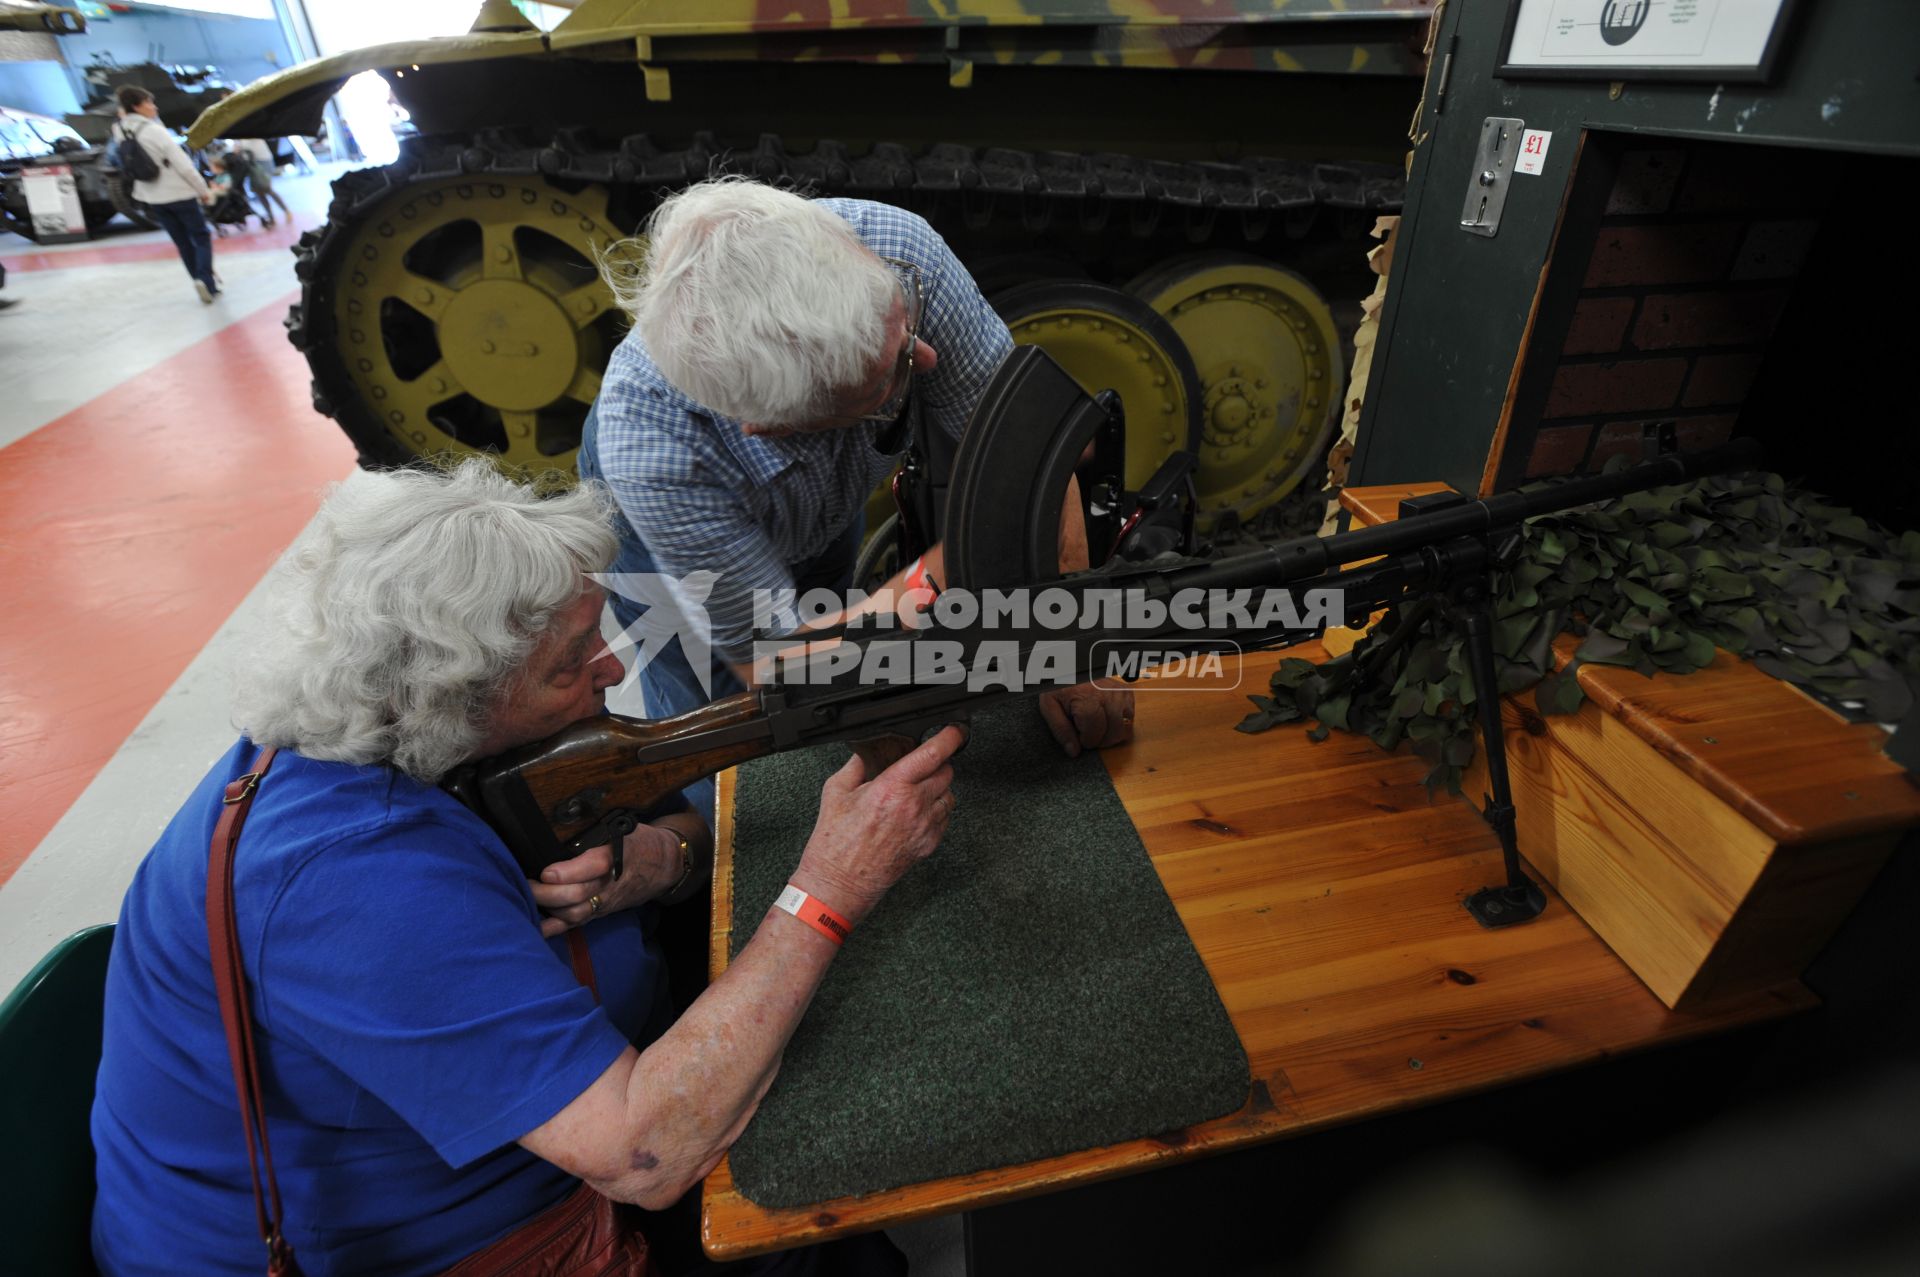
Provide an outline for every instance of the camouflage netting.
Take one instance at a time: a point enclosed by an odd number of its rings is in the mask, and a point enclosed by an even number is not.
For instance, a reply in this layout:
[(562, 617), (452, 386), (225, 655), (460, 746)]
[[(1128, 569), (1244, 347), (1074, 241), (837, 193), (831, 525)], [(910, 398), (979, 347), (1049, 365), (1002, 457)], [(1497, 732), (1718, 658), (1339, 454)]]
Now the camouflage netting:
[[(1893, 724), (1906, 714), (1920, 685), (1920, 531), (1897, 534), (1772, 474), (1711, 477), (1531, 520), (1515, 565), (1495, 575), (1494, 659), (1502, 694), (1532, 688), (1541, 713), (1572, 713), (1585, 698), (1574, 674), (1583, 662), (1626, 666), (1645, 674), (1693, 672), (1711, 661), (1719, 646), (1804, 689), (1856, 719)], [(1474, 757), (1476, 721), (1464, 632), (1439, 615), (1434, 626), (1391, 659), (1367, 687), (1352, 687), (1355, 663), (1384, 638), (1387, 627), (1378, 625), (1345, 656), (1318, 665), (1301, 659), (1284, 660), (1238, 730), (1254, 733), (1288, 722), (1317, 720), (1309, 735), (1323, 740), (1331, 728), (1361, 732), (1389, 750), (1405, 739), (1432, 766), (1426, 784), (1458, 793), (1461, 771)], [(1554, 670), (1552, 644), (1564, 630), (1585, 636), (1566, 668)]]

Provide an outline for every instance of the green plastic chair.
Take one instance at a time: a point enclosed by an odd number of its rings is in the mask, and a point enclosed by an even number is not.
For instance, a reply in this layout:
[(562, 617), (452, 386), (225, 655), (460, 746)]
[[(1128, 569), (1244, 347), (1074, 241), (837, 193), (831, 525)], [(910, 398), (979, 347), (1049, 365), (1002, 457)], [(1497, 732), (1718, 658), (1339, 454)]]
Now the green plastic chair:
[(95, 1192), (94, 1154), (88, 1125), (101, 1053), (105, 980), (114, 927), (103, 924), (77, 932), (56, 946), (0, 1004), (0, 1152), (0, 1236), (5, 1236), (9, 1271), (36, 1274), (96, 1274), (90, 1248), (90, 1219)]

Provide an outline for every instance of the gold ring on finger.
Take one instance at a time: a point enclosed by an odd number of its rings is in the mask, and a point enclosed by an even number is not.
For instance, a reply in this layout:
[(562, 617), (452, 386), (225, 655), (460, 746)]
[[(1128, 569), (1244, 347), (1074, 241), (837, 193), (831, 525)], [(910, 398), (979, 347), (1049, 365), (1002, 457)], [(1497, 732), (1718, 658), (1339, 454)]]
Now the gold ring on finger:
[(589, 898), (588, 903), (590, 915), (597, 915), (601, 904), (600, 895), (596, 894)]

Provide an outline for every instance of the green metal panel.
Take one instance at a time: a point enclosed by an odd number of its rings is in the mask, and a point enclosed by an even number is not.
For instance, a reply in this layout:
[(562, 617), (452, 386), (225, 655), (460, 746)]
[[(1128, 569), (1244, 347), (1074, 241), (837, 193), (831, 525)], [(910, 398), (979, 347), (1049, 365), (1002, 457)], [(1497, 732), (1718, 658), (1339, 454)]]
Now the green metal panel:
[[(1453, 0), (1444, 15), (1435, 61), (1452, 54), (1449, 75), (1431, 75), (1417, 128), (1427, 133), (1417, 148), (1350, 479), (1356, 485), (1443, 479), (1469, 490), (1479, 485), (1584, 130), (1920, 156), (1919, 6), (1908, 0), (1801, 0), (1772, 84), (1625, 83), (1617, 93), (1604, 81), (1499, 78), (1506, 5), (1499, 0)], [(1489, 116), (1517, 117), (1553, 135), (1542, 176), (1515, 176), (1498, 235), (1485, 239), (1459, 229), (1482, 121)], [(1861, 190), (1856, 196), (1865, 211), (1895, 193)]]

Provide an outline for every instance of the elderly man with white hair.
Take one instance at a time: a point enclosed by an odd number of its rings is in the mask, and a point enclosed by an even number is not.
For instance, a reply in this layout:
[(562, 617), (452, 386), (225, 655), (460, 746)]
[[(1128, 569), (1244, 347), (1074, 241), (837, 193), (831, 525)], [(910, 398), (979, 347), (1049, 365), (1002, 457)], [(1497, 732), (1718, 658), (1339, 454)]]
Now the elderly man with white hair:
[[(915, 414), (957, 441), (987, 384), (1012, 347), (1011, 336), (955, 255), (923, 218), (889, 205), (854, 199), (811, 199), (750, 181), (720, 180), (689, 187), (658, 206), (631, 273), (609, 272), (634, 327), (611, 358), (580, 449), (580, 474), (605, 480), (621, 507), (619, 572), (685, 580), (699, 572), (716, 573), (701, 604), (711, 625), (712, 669), (695, 672), (676, 642), (640, 670), (650, 715), (678, 713), (749, 684), (756, 592), (850, 588), (867, 495), (893, 469), (909, 442)], [(1066, 753), (1117, 744), (1131, 737), (1132, 693), (1084, 686), (1053, 691), (1040, 699), (1041, 712)], [(1076, 523), (1063, 534), (1063, 568), (1086, 567), (1084, 533)], [(614, 615), (631, 629), (647, 604), (615, 590)], [(941, 576), (937, 547), (909, 583)], [(697, 808), (710, 811), (711, 786), (689, 788)]]
[[(93, 1246), (102, 1273), (259, 1273), (262, 1241), (213, 954), (231, 948), (243, 975), (236, 1022), (250, 1027), (282, 1231), (307, 1273), (411, 1273), (524, 1271), (508, 1249), (616, 1215), (595, 1196), (666, 1209), (711, 1169), (753, 1113), (843, 936), (774, 907), (724, 975), (675, 1020), (655, 936), (660, 902), (699, 886), (711, 859), (706, 825), (676, 802), (625, 837), (623, 873), (601, 846), (529, 882), (498, 835), (436, 782), (458, 764), (540, 738), (603, 709), (604, 690), (623, 675), (599, 634), (604, 591), (592, 581), (617, 551), (606, 494), (596, 485), (545, 498), (474, 461), (452, 473), (358, 474), (336, 490), (273, 580), (274, 630), (246, 654), (235, 714), (244, 734), (194, 791), (136, 872), (114, 935), (92, 1132), (99, 1163)], [(850, 930), (941, 836), (953, 807), (948, 761), (961, 735), (951, 727), (876, 776), (856, 758), (830, 780), (792, 886)], [(246, 815), (232, 858), (231, 941), (222, 946), (209, 847), (236, 804)], [(813, 1273), (818, 1257), (794, 1251), (772, 1271)]]

